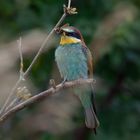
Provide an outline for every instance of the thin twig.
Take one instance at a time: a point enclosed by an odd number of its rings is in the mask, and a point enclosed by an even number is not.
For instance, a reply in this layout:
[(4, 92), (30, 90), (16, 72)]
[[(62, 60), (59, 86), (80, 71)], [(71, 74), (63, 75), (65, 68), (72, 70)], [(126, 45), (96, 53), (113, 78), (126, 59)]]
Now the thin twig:
[(66, 16), (66, 13), (64, 13), (61, 18), (56, 25), (45, 39), (42, 44), (39, 50), (31, 63), (27, 70), (25, 71), (24, 76), (28, 76), (27, 75), (30, 71), (32, 67), (40, 55), (42, 51), (45, 46), (47, 41), (49, 40), (51, 36), (54, 32), (56, 28), (60, 25)]
[[(20, 55), (21, 61), (22, 73), (20, 70), (20, 76), (19, 80), (18, 80), (13, 88), (10, 93), (5, 102), (0, 111), (0, 116), (5, 110), (5, 109), (7, 106), (9, 102), (11, 97), (14, 93), (16, 89), (20, 83), (24, 78), (30, 71), (32, 67), (36, 61), (37, 59), (40, 55), (47, 42), (51, 36), (54, 32), (57, 27), (62, 23), (65, 18), (67, 14), (67, 13), (64, 12), (64, 13), (58, 22), (49, 34), (45, 39), (41, 45), (40, 49), (39, 50), (33, 60), (30, 65), (24, 73), (23, 72), (23, 64), (22, 66), (23, 62), (23, 59), (21, 49), (20, 50)], [(68, 0), (68, 8), (70, 8), (71, 2), (71, 0)], [(21, 45), (22, 44), (18, 45), (21, 46)], [(21, 43), (21, 38), (20, 41)]]
[(19, 80), (18, 80), (13, 88), (9, 94), (3, 106), (0, 111), (0, 115), (10, 107), (11, 107), (11, 103), (14, 103), (12, 102), (16, 99), (12, 99), (14, 100), (10, 103), (10, 105), (8, 105), (10, 100), (10, 99), (14, 93), (14, 92), (22, 80), (24, 80), (23, 64), (23, 60), (22, 49), (22, 44), (21, 40), (22, 42), (21, 38), (21, 36), (19, 40), (17, 40), (17, 42), (19, 51), (20, 59), (20, 75)]
[(24, 69), (23, 59), (22, 46), (22, 41), (20, 36), (20, 39), (18, 41), (19, 46), (18, 44), (20, 58), (20, 78), (23, 82), (25, 80), (24, 75), (23, 67)]
[(68, 8), (72, 7), (71, 6), (71, 0), (69, 0), (68, 3)]
[(5, 112), (6, 111), (14, 106), (19, 99), (18, 98), (14, 98), (12, 102), (5, 108)]
[(60, 90), (64, 88), (66, 88), (64, 89), (68, 88), (84, 84), (89, 84), (93, 83), (93, 79), (80, 79), (78, 80), (67, 82), (66, 81), (64, 85), (62, 84), (57, 85), (55, 89), (53, 88), (51, 88), (34, 96), (17, 105), (9, 110), (0, 117), (0, 125), (3, 122), (15, 113), (30, 105), (31, 105), (36, 102), (39, 101), (46, 99), (46, 97), (47, 97), (54, 94), (59, 93)]
[(17, 41), (19, 45), (18, 44), (20, 58), (20, 63), (21, 67), (20, 65), (20, 71), (24, 72), (23, 71), (23, 60), (22, 47), (22, 38), (20, 37), (21, 38)]
[(9, 95), (6, 100), (0, 111), (0, 116), (2, 114), (7, 106), (7, 105), (9, 102), (11, 97), (14, 93), (21, 81), (20, 77), (19, 80), (16, 82), (15, 86), (14, 86), (9, 94)]
[[(64, 13), (53, 29), (51, 31), (48, 36), (44, 39), (43, 43), (42, 43), (40, 48), (33, 60), (30, 65), (27, 69), (24, 74), (24, 76), (28, 76), (27, 75), (30, 71), (32, 67), (36, 61), (37, 59), (40, 55), (47, 42), (54, 32), (57, 27), (59, 27), (59, 26), (63, 21), (65, 18), (67, 14), (65, 11)], [(70, 8), (71, 6), (71, 0), (68, 0), (68, 4), (67, 8)]]

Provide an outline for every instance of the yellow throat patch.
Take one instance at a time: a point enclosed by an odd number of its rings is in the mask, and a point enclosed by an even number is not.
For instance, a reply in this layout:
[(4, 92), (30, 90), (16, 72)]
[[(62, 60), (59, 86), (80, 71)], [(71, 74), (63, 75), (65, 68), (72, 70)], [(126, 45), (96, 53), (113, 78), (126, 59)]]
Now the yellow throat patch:
[(75, 37), (71, 37), (64, 35), (61, 36), (60, 45), (63, 45), (68, 44), (81, 42), (81, 40), (79, 39), (73, 38)]

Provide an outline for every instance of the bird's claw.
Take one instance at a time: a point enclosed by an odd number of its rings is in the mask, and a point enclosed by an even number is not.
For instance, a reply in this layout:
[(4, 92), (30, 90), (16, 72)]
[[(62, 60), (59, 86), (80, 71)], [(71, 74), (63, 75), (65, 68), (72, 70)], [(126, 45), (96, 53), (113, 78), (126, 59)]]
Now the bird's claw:
[(66, 77), (61, 83), (62, 86), (64, 86), (64, 85), (67, 80)]

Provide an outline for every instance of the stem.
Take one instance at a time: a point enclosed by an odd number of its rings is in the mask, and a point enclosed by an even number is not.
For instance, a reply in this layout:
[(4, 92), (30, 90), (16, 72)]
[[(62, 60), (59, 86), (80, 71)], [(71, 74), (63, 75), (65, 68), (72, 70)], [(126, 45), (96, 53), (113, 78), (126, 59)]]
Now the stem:
[[(57, 27), (62, 23), (65, 18), (67, 14), (64, 12), (64, 13), (53, 29), (51, 31), (47, 37), (45, 39), (41, 45), (40, 49), (39, 50), (33, 60), (30, 65), (27, 69), (24, 74), (24, 76), (27, 76), (28, 72), (29, 73), (33, 66), (36, 61), (40, 55), (42, 51), (49, 39), (52, 35)], [(68, 0), (68, 4), (67, 8), (70, 8), (71, 4), (71, 0)]]
[(72, 7), (71, 6), (71, 0), (69, 0), (68, 3), (68, 8)]
[[(42, 51), (45, 46), (45, 45), (51, 36), (54, 32), (55, 29), (62, 23), (65, 18), (67, 14), (64, 12), (64, 13), (58, 22), (49, 34), (45, 39), (41, 45), (40, 49), (39, 50), (33, 60), (30, 65), (25, 72), (24, 74), (23, 69), (23, 59), (21, 47), (21, 39), (20, 37), (19, 44), (19, 50), (21, 63), (20, 70), (20, 77), (18, 81), (17, 81), (15, 85), (11, 91), (4, 104), (0, 110), (0, 115), (5, 111), (5, 107), (6, 109), (11, 97), (14, 93), (16, 89), (22, 80), (24, 80), (24, 77), (27, 76), (27, 75), (30, 71), (32, 67), (36, 61), (37, 59), (40, 55)], [(70, 8), (71, 2), (71, 0), (68, 0), (68, 8)]]
[(27, 75), (30, 71), (32, 67), (36, 61), (37, 59), (40, 55), (47, 42), (51, 36), (54, 32), (56, 28), (60, 25), (66, 16), (66, 13), (64, 13), (58, 22), (49, 34), (45, 39), (42, 44), (39, 50), (33, 60), (30, 65), (27, 69), (24, 74), (24, 76), (28, 76)]
[(4, 104), (0, 111), (0, 116), (5, 110), (5, 109), (7, 106), (9, 102), (11, 97), (14, 93), (14, 92), (17, 88), (21, 81), (20, 77), (19, 79), (16, 83), (14, 87), (13, 87), (11, 91)]
[(18, 44), (20, 58), (20, 71), (23, 72), (23, 61), (22, 48), (22, 44), (21, 40), (22, 41), (20, 36), (20, 39), (17, 41), (19, 45)]
[[(20, 75), (19, 80), (18, 80), (13, 88), (9, 94), (5, 102), (0, 111), (0, 115), (5, 111), (11, 106), (11, 103), (8, 107), (8, 104), (10, 100), (10, 99), (14, 93), (14, 92), (20, 83), (24, 78), (23, 71), (23, 61), (22, 48), (22, 44), (21, 40), (22, 42), (21, 38), (21, 36), (19, 40), (17, 40), (19, 52), (20, 58)], [(15, 99), (12, 101), (13, 102)]]
[(9, 106), (5, 108), (5, 112), (6, 111), (9, 109), (13, 107), (18, 100), (18, 98), (17, 98), (13, 99), (13, 101), (8, 105)]

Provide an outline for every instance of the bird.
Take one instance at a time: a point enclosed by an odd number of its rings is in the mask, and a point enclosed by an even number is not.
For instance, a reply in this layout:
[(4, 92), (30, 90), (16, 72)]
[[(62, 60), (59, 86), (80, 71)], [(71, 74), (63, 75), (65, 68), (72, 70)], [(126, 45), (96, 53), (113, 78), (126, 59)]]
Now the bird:
[[(84, 39), (81, 33), (78, 29), (73, 26), (68, 26), (70, 25), (66, 24), (61, 27), (57, 28), (56, 31), (60, 36), (60, 43), (58, 47), (56, 48), (55, 53), (55, 60), (57, 64), (61, 77), (63, 80), (62, 84), (63, 83), (67, 81), (71, 81), (81, 79), (85, 79), (92, 78), (93, 76), (93, 72), (92, 55), (90, 51), (86, 45), (84, 41)], [(87, 128), (93, 129), (95, 134), (96, 134), (96, 129), (99, 125), (99, 120), (98, 120), (95, 106), (94, 95), (92, 85), (87, 84), (76, 88), (75, 93), (75, 94), (78, 98), (83, 106), (85, 114), (85, 123)]]

